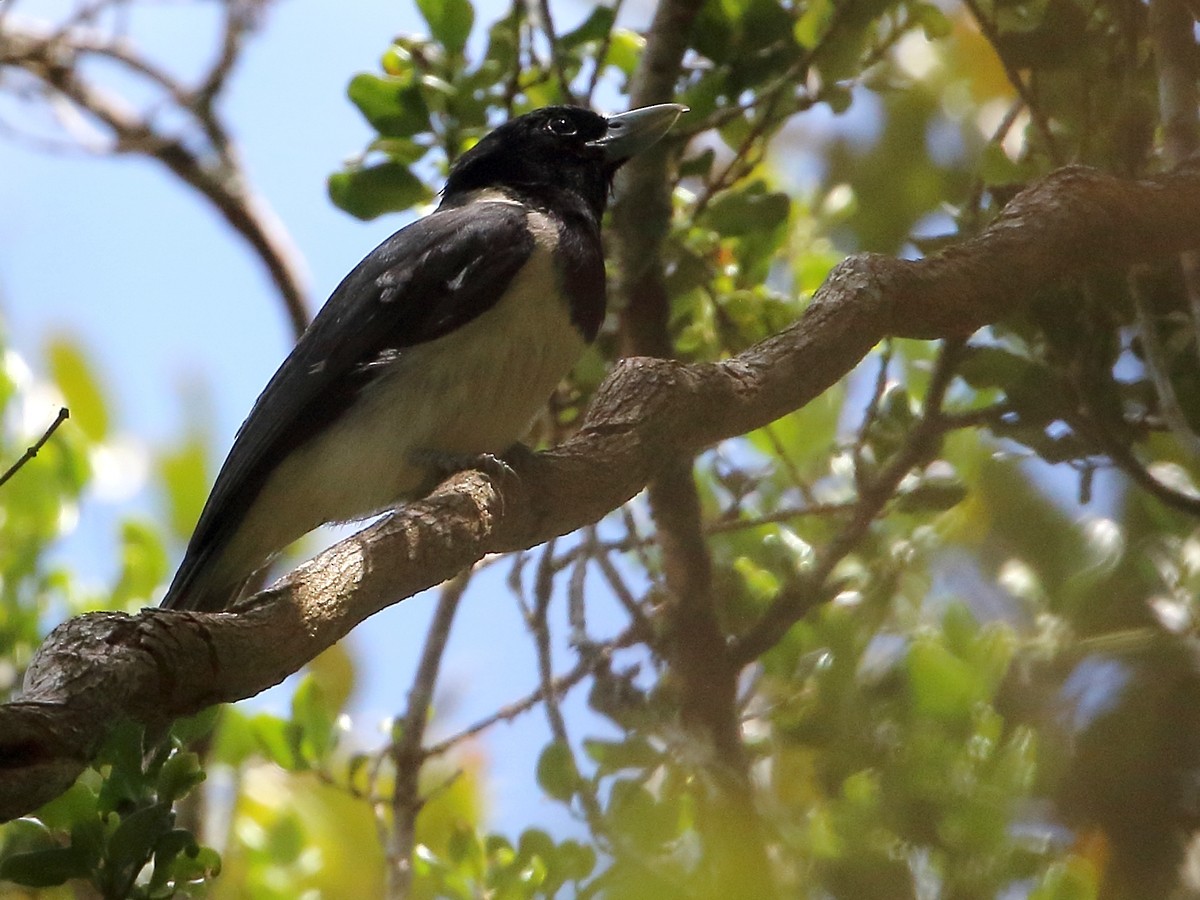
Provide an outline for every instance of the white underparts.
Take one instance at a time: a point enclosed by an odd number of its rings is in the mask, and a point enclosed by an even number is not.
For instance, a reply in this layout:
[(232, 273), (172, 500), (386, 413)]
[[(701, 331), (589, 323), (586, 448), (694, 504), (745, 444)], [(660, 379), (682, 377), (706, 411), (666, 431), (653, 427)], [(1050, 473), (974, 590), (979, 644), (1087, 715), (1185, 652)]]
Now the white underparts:
[[(558, 234), (554, 221), (538, 212), (529, 212), (528, 226), (535, 239), (534, 253), (493, 308), (444, 337), (402, 351), (388, 362), (351, 408), (324, 433), (299, 448), (275, 470), (253, 504), (217, 566), (231, 580), (253, 571), (270, 555), (324, 522), (360, 519), (390, 507), (424, 487), (430, 471), (412, 461), (416, 452), (467, 456), (502, 451), (523, 436), (540, 409), (586, 348), (561, 291), (553, 260)], [(513, 202), (499, 195), (474, 202)]]

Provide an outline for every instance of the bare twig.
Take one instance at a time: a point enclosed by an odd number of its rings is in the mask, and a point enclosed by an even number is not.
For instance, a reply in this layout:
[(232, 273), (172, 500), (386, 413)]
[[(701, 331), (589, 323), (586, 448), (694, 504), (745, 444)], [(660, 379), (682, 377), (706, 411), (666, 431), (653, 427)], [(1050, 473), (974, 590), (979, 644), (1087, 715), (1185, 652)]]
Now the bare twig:
[(538, 0), (540, 17), (542, 25), (550, 50), (550, 62), (564, 102), (568, 104), (573, 104), (577, 102), (573, 93), (559, 46), (559, 40), (555, 27), (549, 0)]
[(576, 558), (572, 568), (568, 586), (568, 617), (571, 645), (580, 649), (587, 647), (590, 642), (587, 630), (586, 617), (585, 588), (588, 563), (595, 553), (595, 548), (597, 541), (595, 526), (591, 526), (583, 530), (581, 537), (583, 551)]
[[(1195, 153), (1200, 145), (1200, 90), (1196, 84), (1200, 74), (1192, 15), (1180, 0), (1152, 0), (1149, 5), (1148, 32), (1154, 47), (1158, 73), (1159, 108), (1163, 131), (1163, 155), (1168, 165), (1177, 165)], [(1180, 262), (1193, 330), (1200, 335), (1200, 253), (1193, 251), (1181, 254)], [(1193, 341), (1196, 351), (1200, 355), (1200, 341)]]
[(631, 618), (631, 629), (654, 650), (659, 653), (661, 649), (656, 647), (657, 640), (650, 620), (612, 561), (607, 552), (596, 546), (595, 559), (600, 570), (613, 593)]
[(8, 468), (0, 477), (0, 487), (8, 481), (25, 465), (36, 457), (38, 453), (58, 428), (69, 416), (69, 410), (65, 407), (61, 407), (56, 417), (37, 441), (26, 450), (19, 459)]
[(388, 752), (395, 768), (395, 783), (390, 800), (392, 816), (392, 834), (386, 845), (389, 861), (388, 895), (395, 900), (406, 900), (411, 895), (412, 875), (412, 856), (415, 848), (416, 819), (426, 800), (419, 795), (419, 778), (422, 764), (427, 755), (422, 748), (423, 740), (440, 668), (456, 611), (474, 572), (467, 569), (443, 586), (408, 698), (408, 708), (401, 724), (400, 733)]
[(1126, 279), (1133, 298), (1144, 354), (1143, 362), (1152, 382), (1159, 401), (1160, 411), (1171, 433), (1181, 447), (1193, 460), (1200, 459), (1200, 436), (1195, 433), (1186, 417), (1169, 374), (1171, 364), (1159, 335), (1158, 326), (1138, 275), (1135, 271)]
[(854, 475), (857, 486), (861, 489), (866, 470), (864, 453), (872, 429), (877, 419), (881, 403), (888, 384), (888, 374), (893, 354), (894, 342), (889, 339), (884, 342), (883, 349), (879, 359), (875, 384), (864, 414), (863, 419), (852, 447), (852, 454), (854, 462)]
[[(57, 27), (6, 20), (0, 48), (0, 67), (16, 68), (42, 86), (47, 103), (58, 110), (65, 131), (95, 153), (95, 137), (81, 138), (74, 122), (84, 117), (110, 138), (105, 152), (138, 154), (156, 160), (211, 203), (267, 268), (296, 336), (305, 329), (309, 314), (308, 290), (301, 260), (287, 231), (263, 197), (251, 190), (233, 140), (215, 110), (215, 99), (235, 64), (257, 8), (257, 0), (232, 0), (228, 4), (221, 53), (198, 87), (191, 88), (118, 36), (108, 38), (91, 25), (100, 12), (114, 6), (113, 0), (88, 5)], [(98, 55), (119, 64), (125, 72), (156, 91), (178, 116), (163, 116), (156, 111), (140, 112), (124, 98), (87, 77), (86, 59)], [(174, 123), (181, 119), (186, 124), (182, 135)]]
[[(573, 757), (574, 753), (554, 683), (551, 637), (548, 620), (548, 613), (553, 594), (553, 569), (550, 563), (553, 552), (553, 542), (544, 549), (535, 582), (533, 607), (527, 619), (527, 625), (534, 639), (543, 704), (553, 740)], [(602, 807), (593, 787), (579, 779), (576, 784), (575, 794), (592, 833), (602, 838), (608, 831), (604, 824)], [(587, 654), (581, 654), (582, 659), (588, 658)], [(572, 768), (577, 769), (573, 761)]]
[(592, 673), (598, 661), (609, 658), (614, 650), (632, 645), (640, 638), (631, 630), (609, 641), (593, 646), (590, 656), (580, 658), (571, 670), (550, 680), (548, 685), (544, 682), (526, 696), (502, 707), (459, 732), (427, 748), (426, 756), (431, 757), (443, 754), (464, 741), (479, 734), (501, 722), (513, 720), (518, 716), (531, 710), (550, 695), (561, 697)]
[(936, 449), (943, 430), (942, 403), (960, 357), (964, 341), (953, 339), (944, 344), (924, 400), (922, 417), (909, 433), (903, 446), (883, 467), (875, 479), (860, 484), (859, 499), (851, 519), (818, 554), (812, 566), (779, 593), (761, 619), (734, 643), (731, 656), (741, 664), (749, 663), (779, 641), (786, 631), (810, 609), (837, 591), (828, 581), (836, 565), (858, 545), (885, 506), (894, 496), (901, 481), (915, 467), (925, 462)]
[(1055, 163), (1060, 164), (1064, 161), (1050, 123), (1037, 103), (1032, 91), (1020, 73), (1001, 51), (1002, 40), (994, 22), (984, 13), (977, 0), (964, 0), (965, 6), (971, 14), (983, 35), (995, 52), (1008, 80), (1029, 112), (1032, 120), (1046, 146), (1049, 157)]
[(624, 4), (624, 0), (615, 0), (611, 7), (613, 12), (613, 24), (605, 34), (595, 55), (594, 64), (583, 99), (584, 105), (590, 106), (611, 50), (613, 30), (617, 27)]

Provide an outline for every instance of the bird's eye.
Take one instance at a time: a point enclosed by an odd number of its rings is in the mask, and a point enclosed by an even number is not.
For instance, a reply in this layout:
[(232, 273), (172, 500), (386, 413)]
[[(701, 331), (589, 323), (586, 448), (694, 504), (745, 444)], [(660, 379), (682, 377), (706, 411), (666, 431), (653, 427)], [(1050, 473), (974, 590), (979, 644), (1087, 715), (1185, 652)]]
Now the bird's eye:
[(546, 127), (554, 134), (560, 136), (570, 136), (577, 133), (577, 128), (566, 116), (558, 116), (549, 120)]

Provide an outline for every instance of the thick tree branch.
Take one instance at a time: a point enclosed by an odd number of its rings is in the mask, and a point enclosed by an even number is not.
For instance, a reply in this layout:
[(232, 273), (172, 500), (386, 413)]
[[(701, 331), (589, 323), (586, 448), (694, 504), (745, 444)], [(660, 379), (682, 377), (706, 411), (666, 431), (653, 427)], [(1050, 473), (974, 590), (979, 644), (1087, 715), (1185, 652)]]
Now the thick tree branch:
[(867, 254), (847, 259), (832, 272), (800, 321), (728, 361), (689, 365), (658, 359), (629, 359), (620, 363), (601, 388), (578, 435), (549, 452), (513, 460), (516, 475), (496, 482), (479, 473), (462, 473), (424, 500), (408, 505), (332, 548), (233, 611), (208, 615), (148, 609), (138, 614), (95, 613), (72, 619), (50, 634), (27, 672), (22, 698), (0, 707), (0, 819), (25, 814), (69, 787), (115, 720), (161, 723), (216, 703), (244, 699), (280, 681), (378, 610), (451, 577), (487, 554), (526, 548), (590, 524), (628, 500), (659, 474), (665, 462), (752, 430), (804, 405), (846, 374), (885, 335), (925, 338), (963, 335), (1021, 309), (1039, 287), (1081, 272), (1159, 259), (1200, 247), (1200, 162), (1193, 160), (1170, 174), (1134, 182), (1075, 167), (1060, 170), (1018, 195), (994, 224), (977, 237), (936, 256), (914, 262)]
[[(677, 675), (684, 719), (702, 741), (710, 746), (721, 765), (745, 774), (735, 706), (737, 673), (724, 664), (724, 642), (712, 594), (712, 564), (702, 532), (700, 503), (692, 472), (692, 455), (684, 453), (665, 466), (649, 489), (650, 506), (655, 521), (671, 601), (666, 616), (669, 635), (668, 654)], [(660, 249), (669, 228), (671, 202), (666, 149), (632, 159), (623, 173), (614, 204), (614, 233), (622, 278), (620, 288), (622, 307), (622, 351), (627, 356), (673, 357), (674, 350), (669, 331), (670, 300), (662, 272)], [(635, 107), (668, 100), (673, 96), (689, 34), (701, 4), (694, 2), (660, 3), (647, 37), (647, 48), (634, 79), (631, 102)]]

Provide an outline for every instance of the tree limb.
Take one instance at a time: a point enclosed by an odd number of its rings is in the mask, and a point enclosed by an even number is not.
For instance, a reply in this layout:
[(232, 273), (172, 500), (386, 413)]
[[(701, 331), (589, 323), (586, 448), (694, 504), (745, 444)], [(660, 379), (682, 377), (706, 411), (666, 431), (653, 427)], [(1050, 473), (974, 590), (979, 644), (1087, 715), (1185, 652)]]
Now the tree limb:
[[(282, 301), (295, 337), (299, 337), (309, 321), (308, 286), (303, 264), (288, 231), (264, 197), (251, 190), (235, 144), (215, 108), (215, 100), (235, 64), (261, 4), (256, 0), (229, 0), (219, 56), (197, 87), (191, 88), (123, 41), (86, 26), (91, 15), (54, 29), (45, 23), (6, 20), (0, 33), (0, 69), (17, 68), (37, 84), (48, 102), (64, 100), (107, 138), (102, 148), (107, 152), (140, 154), (158, 162), (206, 199), (261, 260)], [(138, 86), (156, 91), (185, 124), (179, 129), (172, 117), (136, 109), (126, 99), (88, 76), (84, 65), (90, 57), (105, 57), (142, 83)], [(102, 0), (96, 11), (109, 4)], [(79, 141), (92, 149), (91, 142)]]
[(122, 718), (156, 725), (218, 703), (249, 697), (282, 680), (378, 610), (443, 581), (490, 553), (527, 548), (590, 524), (627, 501), (658, 475), (665, 463), (764, 425), (812, 400), (848, 372), (885, 335), (923, 338), (966, 335), (1023, 307), (1040, 287), (1081, 272), (1159, 259), (1200, 247), (1200, 161), (1193, 159), (1170, 174), (1130, 182), (1077, 166), (1059, 170), (1019, 194), (982, 234), (935, 256), (914, 262), (867, 254), (848, 258), (833, 271), (798, 322), (727, 361), (689, 365), (662, 359), (632, 358), (620, 362), (598, 392), (579, 433), (554, 450), (513, 460), (514, 475), (496, 480), (476, 472), (458, 474), (424, 500), (410, 504), (333, 547), (232, 611), (208, 614), (150, 609), (134, 615), (94, 613), (74, 618), (51, 632), (27, 671), (22, 698), (0, 707), (0, 819), (22, 815), (58, 795), (82, 771), (111, 725)]

